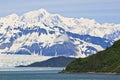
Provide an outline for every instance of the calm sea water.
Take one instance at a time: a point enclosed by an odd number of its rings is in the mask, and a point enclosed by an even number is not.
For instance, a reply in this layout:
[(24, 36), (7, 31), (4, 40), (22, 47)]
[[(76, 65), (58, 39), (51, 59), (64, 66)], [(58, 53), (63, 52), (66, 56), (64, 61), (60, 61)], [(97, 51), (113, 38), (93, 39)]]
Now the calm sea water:
[(9, 69), (7, 68), (5, 69), (0, 69), (0, 80), (120, 80), (120, 75), (110, 75), (94, 74), (64, 74), (58, 73), (59, 71), (63, 69), (64, 68), (9, 68)]

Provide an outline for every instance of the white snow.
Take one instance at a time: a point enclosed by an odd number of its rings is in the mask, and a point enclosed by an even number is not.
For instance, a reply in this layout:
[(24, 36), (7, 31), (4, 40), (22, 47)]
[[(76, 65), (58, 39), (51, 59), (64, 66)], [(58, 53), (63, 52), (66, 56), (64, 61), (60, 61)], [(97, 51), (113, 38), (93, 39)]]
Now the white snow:
[[(13, 45), (9, 48), (11, 49), (6, 48), (4, 49), (0, 49), (0, 60), (0, 65), (7, 66), (13, 66), (23, 64), (29, 64), (36, 61), (41, 61), (49, 58), (50, 57), (38, 56), (16, 55), (5, 55), (1, 54), (3, 52), (9, 51), (12, 52), (17, 51), (22, 48), (20, 47), (24, 45), (30, 46), (34, 43), (39, 43), (37, 42), (43, 43), (42, 46), (42, 47), (49, 46), (49, 47), (54, 45), (58, 43), (61, 44), (70, 40), (73, 37), (68, 37), (68, 35), (64, 34), (60, 34), (65, 32), (61, 31), (57, 28), (53, 28), (54, 26), (58, 26), (62, 28), (66, 31), (82, 35), (87, 35), (99, 37), (103, 38), (107, 38), (109, 41), (109, 37), (111, 36), (116, 37), (112, 40), (114, 41), (120, 39), (120, 35), (119, 35), (118, 31), (120, 31), (120, 24), (115, 24), (107, 23), (101, 24), (97, 22), (93, 19), (81, 18), (80, 19), (76, 18), (70, 18), (64, 17), (58, 14), (51, 14), (46, 11), (47, 10), (41, 9), (39, 10), (31, 11), (22, 15), (23, 16), (19, 16), (16, 14), (15, 13), (2, 18), (0, 18), (0, 46), (3, 43), (9, 42), (9, 39), (14, 36), (16, 35), (14, 34), (20, 32), (20, 30), (16, 30), (14, 29), (20, 27), (23, 29), (28, 28), (32, 29), (36, 26), (43, 28), (47, 31), (47, 34), (45, 34), (41, 33), (40, 37), (39, 34), (36, 32), (30, 33), (26, 35), (18, 36), (17, 34), (18, 38), (13, 42)], [(76, 52), (78, 55), (78, 57), (85, 57), (87, 56), (81, 53), (86, 50), (86, 46), (91, 46), (97, 49), (99, 51), (104, 49), (101, 46), (86, 42), (76, 38), (75, 40), (74, 38), (74, 44), (78, 45), (77, 49), (79, 50)], [(49, 31), (53, 31), (56, 33), (52, 34), (49, 34)], [(3, 37), (7, 38), (6, 39), (6, 40), (1, 39)], [(108, 35), (105, 37), (103, 36)], [(112, 34), (115, 33), (114, 35)], [(41, 53), (42, 55), (42, 50)], [(93, 53), (95, 53), (94, 51)], [(31, 54), (33, 54), (32, 52)], [(81, 43), (82, 42), (84, 43)]]
[(0, 54), (0, 67), (4, 67), (2, 68), (8, 67), (12, 67), (22, 65), (27, 65), (35, 62), (39, 62), (52, 58), (49, 56), (44, 56), (30, 55), (16, 55), (12, 54), (14, 55), (9, 54), (9, 55), (4, 54)]
[[(62, 45), (64, 42), (68, 42), (69, 41), (69, 37), (67, 35), (58, 36), (58, 37), (56, 37), (56, 39), (54, 41), (55, 43), (59, 43), (59, 44), (61, 43)], [(59, 43), (59, 42), (61, 42)]]
[(67, 31), (68, 31), (79, 34), (84, 35), (84, 34), (88, 34), (92, 36), (103, 37), (104, 37), (105, 34), (109, 34), (115, 32), (116, 30), (120, 30), (120, 24), (113, 24), (107, 23), (101, 24), (97, 22), (93, 19), (81, 18), (80, 19), (74, 18), (70, 18), (62, 17), (61, 15), (57, 14), (51, 14), (47, 12), (47, 11), (43, 9), (38, 9), (40, 10), (31, 11), (22, 15), (23, 16), (19, 16), (16, 14), (12, 14), (3, 18), (0, 18), (0, 23), (2, 23), (2, 27), (5, 27), (1, 31), (4, 31), (5, 28), (6, 27), (9, 26), (14, 27), (18, 26), (25, 27), (35, 27), (32, 25), (36, 25), (41, 26), (43, 23), (49, 26), (49, 27), (56, 26), (56, 25), (61, 27), (65, 29)]

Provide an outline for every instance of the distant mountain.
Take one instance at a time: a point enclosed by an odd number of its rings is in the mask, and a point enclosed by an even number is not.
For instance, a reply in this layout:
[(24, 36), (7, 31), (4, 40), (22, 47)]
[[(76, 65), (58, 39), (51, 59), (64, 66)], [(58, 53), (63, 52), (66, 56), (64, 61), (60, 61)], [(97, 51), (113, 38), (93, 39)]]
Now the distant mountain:
[(67, 57), (61, 56), (60, 57), (56, 57), (49, 59), (45, 61), (40, 62), (36, 62), (26, 66), (21, 66), (23, 65), (17, 67), (65, 67), (71, 62), (76, 59), (74, 58)]
[(98, 53), (88, 57), (82, 59), (80, 58), (75, 60), (69, 64), (68, 64), (66, 68), (63, 72), (79, 73), (87, 72), (91, 72), (106, 73), (120, 73), (120, 40), (119, 40), (115, 42), (113, 46), (110, 47), (103, 51), (99, 52)]
[(113, 44), (113, 42), (119, 39), (120, 39), (120, 24), (111, 24), (107, 23), (103, 24), (100, 24), (94, 20), (92, 20), (84, 18), (76, 19), (78, 18), (70, 18), (62, 17), (61, 15), (57, 14), (51, 14), (46, 11), (47, 10), (41, 9), (39, 10), (33, 11), (26, 13), (21, 16), (19, 16), (16, 14), (12, 14), (2, 18), (0, 18), (0, 54), (13, 54), (28, 55), (32, 55), (51, 56), (68, 56), (81, 57), (85, 57), (96, 53), (100, 51), (105, 49)]

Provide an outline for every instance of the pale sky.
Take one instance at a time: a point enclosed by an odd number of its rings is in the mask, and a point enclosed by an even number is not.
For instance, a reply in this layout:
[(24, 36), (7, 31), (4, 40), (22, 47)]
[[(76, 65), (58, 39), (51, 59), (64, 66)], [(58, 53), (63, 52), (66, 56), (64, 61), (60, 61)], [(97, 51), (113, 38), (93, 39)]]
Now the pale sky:
[(19, 15), (21, 15), (32, 10), (36, 10), (42, 8), (46, 9), (48, 12), (53, 13), (57, 13), (63, 16), (68, 17), (79, 18), (83, 17), (91, 19), (95, 19), (97, 21), (101, 23), (107, 23), (105, 22), (114, 23), (120, 23), (120, 0), (0, 0), (0, 17), (3, 17), (13, 13), (15, 13)]

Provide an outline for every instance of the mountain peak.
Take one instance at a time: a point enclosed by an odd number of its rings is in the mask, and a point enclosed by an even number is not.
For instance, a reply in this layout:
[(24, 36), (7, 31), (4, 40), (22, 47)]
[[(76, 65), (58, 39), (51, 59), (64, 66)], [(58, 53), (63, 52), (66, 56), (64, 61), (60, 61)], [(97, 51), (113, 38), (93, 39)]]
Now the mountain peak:
[(21, 16), (22, 21), (26, 21), (29, 22), (33, 21), (33, 23), (36, 19), (38, 21), (42, 18), (49, 15), (49, 13), (44, 9), (41, 9), (32, 11), (26, 13)]
[(45, 9), (42, 8), (37, 11), (44, 14), (48, 13)]
[(25, 13), (24, 16), (31, 16), (29, 17), (33, 16), (37, 16), (50, 14), (44, 9), (38, 9), (40, 10), (36, 10)]
[(5, 17), (8, 17), (6, 18), (13, 19), (18, 19), (20, 17), (16, 14), (14, 13)]

